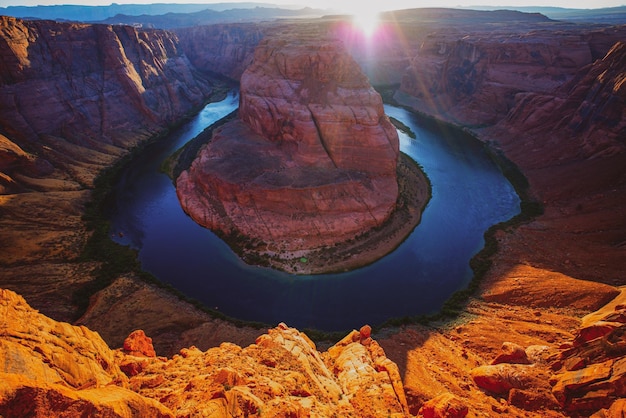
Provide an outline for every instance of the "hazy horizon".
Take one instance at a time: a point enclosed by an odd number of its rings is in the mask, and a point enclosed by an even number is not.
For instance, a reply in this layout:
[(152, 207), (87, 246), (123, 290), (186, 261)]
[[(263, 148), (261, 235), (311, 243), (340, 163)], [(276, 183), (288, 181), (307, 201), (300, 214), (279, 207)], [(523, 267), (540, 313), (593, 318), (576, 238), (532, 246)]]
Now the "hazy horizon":
[[(625, 6), (624, 0), (601, 0), (594, 2), (593, 7), (589, 7), (589, 2), (582, 0), (551, 0), (549, 5), (545, 0), (525, 0), (521, 2), (517, 0), (488, 0), (477, 2), (473, 0), (426, 0), (417, 4), (412, 0), (388, 0), (382, 5), (372, 6), (368, 4), (367, 9), (386, 10), (391, 10), (430, 7), (466, 8), (495, 7), (509, 8), (532, 7), (558, 7), (572, 9), (594, 9)], [(274, 4), (280, 6), (295, 6), (348, 11), (362, 11), (364, 5), (355, 5), (354, 0), (318, 0), (314, 2), (307, 0), (284, 0), (243, 2), (245, 1), (195, 1), (173, 0), (154, 1), (144, 0), (118, 0), (113, 2), (104, 0), (0, 0), (0, 6), (4, 7), (15, 6), (44, 6), (61, 5), (106, 6), (113, 4), (200, 4), (231, 3), (235, 5), (239, 3), (253, 3)]]

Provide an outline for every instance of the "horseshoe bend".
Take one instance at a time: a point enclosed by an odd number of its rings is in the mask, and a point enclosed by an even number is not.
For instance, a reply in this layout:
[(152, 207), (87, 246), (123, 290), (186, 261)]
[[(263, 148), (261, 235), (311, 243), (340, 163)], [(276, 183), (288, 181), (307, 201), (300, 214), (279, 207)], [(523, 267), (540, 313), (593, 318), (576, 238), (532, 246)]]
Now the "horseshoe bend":
[(419, 222), (421, 211), (428, 200), (428, 185), (425, 177), (408, 156), (400, 157), (397, 131), (385, 115), (381, 98), (339, 40), (301, 37), (295, 35), (286, 40), (279, 36), (265, 39), (256, 49), (253, 62), (241, 77), (239, 116), (216, 129), (190, 165), (176, 180), (177, 195), (185, 211), (198, 223), (215, 231), (226, 239), (249, 262), (260, 263), (295, 273), (322, 273), (349, 269), (370, 263), (396, 248)]
[[(201, 161), (234, 153), (242, 158), (219, 160), (227, 169), (185, 184), (193, 192), (205, 182), (230, 205), (236, 195), (242, 208), (254, 198), (297, 207), (303, 215), (312, 201), (321, 207), (330, 184), (369, 195), (366, 206), (342, 196), (353, 218), (370, 225), (371, 236), (403, 208), (403, 165), (391, 136), (373, 135), (378, 152), (359, 156), (372, 159), (361, 167), (344, 153), (359, 155), (353, 131), (343, 134), (339, 143), (328, 132), (346, 128), (342, 106), (357, 95), (359, 105), (349, 104), (356, 132), (387, 132), (389, 127), (377, 110), (379, 99), (358, 75), (347, 83), (341, 76), (352, 64), (329, 40), (300, 51), (295, 38), (280, 46), (272, 35), (291, 25), (335, 35), (347, 34), (341, 18), (284, 22), (201, 25), (173, 30), (0, 17), (0, 416), (180, 416), (537, 417), (622, 417), (626, 410), (626, 215), (626, 26), (601, 19), (603, 23), (555, 21), (536, 13), (434, 9), (394, 11), (385, 18), (395, 26), (371, 57), (355, 42), (343, 42), (374, 85), (393, 84), (390, 96), (406, 107), (468, 130), (496, 153), (506, 156), (523, 174), (528, 193), (542, 209), (518, 223), (490, 230), (482, 280), (463, 292), (467, 299), (427, 324), (413, 318), (333, 335), (306, 334), (284, 324), (260, 325), (238, 323), (203, 309), (149, 280), (137, 266), (136, 254), (110, 245), (111, 231), (91, 219), (107, 176), (95, 179), (136, 146), (163, 132), (216, 96), (220, 88), (211, 73), (242, 80), (242, 107), (238, 116), (214, 131), (185, 176), (200, 175), (208, 166)], [(303, 69), (279, 54), (286, 50), (306, 57), (308, 69), (322, 68), (335, 78), (289, 78)], [(303, 242), (290, 238), (281, 222), (272, 234), (285, 233), (281, 250), (297, 257)], [(312, 245), (330, 246), (321, 220)], [(214, 216), (208, 205), (198, 204), (198, 218)], [(264, 149), (256, 162), (244, 150)], [(313, 200), (305, 193), (314, 187), (320, 190)], [(229, 276), (208, 272), (224, 283)], [(354, 286), (355, 302), (364, 289)], [(223, 220), (225, 235), (234, 227)], [(255, 178), (242, 188), (241, 178)], [(619, 22), (617, 9), (608, 13)], [(93, 247), (98, 238), (108, 244)]]

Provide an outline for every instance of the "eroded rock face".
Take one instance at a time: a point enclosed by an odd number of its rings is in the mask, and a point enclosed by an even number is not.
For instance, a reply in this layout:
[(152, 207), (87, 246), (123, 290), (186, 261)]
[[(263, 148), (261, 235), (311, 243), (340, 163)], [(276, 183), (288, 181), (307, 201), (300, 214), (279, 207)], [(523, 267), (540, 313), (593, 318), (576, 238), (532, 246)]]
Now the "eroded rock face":
[(626, 70), (623, 64), (626, 60), (626, 43), (617, 41), (605, 56), (591, 64), (582, 67), (571, 80), (549, 94), (532, 93), (519, 95), (516, 99), (516, 104), (507, 118), (506, 125), (512, 129), (533, 133), (556, 131), (565, 131), (569, 133), (578, 157), (589, 158), (608, 157), (626, 152)]
[(402, 80), (401, 90), (424, 101), (427, 110), (461, 124), (492, 124), (500, 120), (512, 106), (515, 94), (521, 91), (546, 92), (552, 90), (573, 76), (579, 68), (592, 62), (592, 53), (588, 42), (579, 33), (561, 34), (558, 42), (551, 41), (549, 34), (523, 32), (518, 34), (514, 32), (485, 34), (480, 32), (462, 36), (454, 31), (430, 35), (421, 46)]
[(0, 16), (0, 156), (0, 274), (2, 285), (24, 294), (31, 304), (57, 319), (71, 320), (77, 317), (76, 306), (71, 300), (75, 290), (90, 280), (92, 267), (85, 263), (63, 263), (78, 256), (87, 238), (82, 215), (95, 177), (135, 145), (161, 132), (207, 100), (213, 90), (212, 84), (195, 71), (178, 45), (178, 41), (174, 33), (152, 30), (139, 30), (131, 27), (66, 23), (47, 21), (30, 21)]
[(400, 417), (409, 416), (401, 381), (397, 366), (386, 358), (381, 348), (372, 339), (361, 341), (359, 331), (354, 331), (324, 353), (320, 353), (306, 335), (281, 324), (257, 339), (256, 343), (244, 348), (228, 343), (203, 352), (193, 347), (182, 351), (167, 362), (155, 360), (140, 374), (132, 378), (129, 384), (144, 396), (159, 399), (178, 416), (208, 414), (212, 416), (255, 416), (259, 415), (304, 417), (309, 416), (347, 416), (374, 417), (385, 416)]
[(256, 50), (254, 62), (242, 76), (239, 118), (216, 130), (210, 143), (202, 149), (193, 163), (177, 180), (177, 192), (183, 207), (198, 223), (226, 234), (241, 234), (255, 241), (269, 244), (268, 251), (306, 251), (346, 240), (383, 223), (393, 210), (398, 196), (396, 165), (399, 153), (397, 133), (384, 114), (381, 98), (373, 89), (356, 64), (337, 40), (308, 39), (302, 37), (289, 39), (279, 38), (264, 40)]
[(501, 248), (507, 248), (498, 257), (509, 266), (501, 271), (516, 269), (519, 259), (532, 260), (528, 264), (552, 272), (560, 272), (573, 277), (613, 284), (621, 283), (626, 260), (623, 256), (624, 223), (622, 213), (626, 205), (623, 167), (626, 162), (623, 83), (624, 71), (623, 39), (626, 32), (623, 26), (609, 28), (579, 28), (560, 31), (513, 30), (505, 36), (502, 32), (487, 33), (479, 28), (469, 33), (437, 32), (426, 39), (403, 81), (402, 90), (396, 97), (402, 103), (434, 116), (469, 128), (483, 141), (495, 144), (525, 175), (534, 198), (543, 205), (543, 215), (534, 223), (518, 228), (514, 234), (499, 237)]
[(197, 26), (175, 30), (180, 40), (181, 47), (193, 65), (200, 70), (219, 74), (235, 80), (239, 80), (247, 66), (253, 61), (254, 50), (267, 31), (262, 25), (254, 23), (242, 23), (240, 24), (224, 24)]
[[(61, 23), (48, 21), (28, 21), (0, 16), (0, 54), (3, 64), (0, 74), (0, 124), (4, 137), (25, 152), (32, 154), (32, 158), (46, 160), (58, 170), (54, 175), (79, 184), (64, 184), (65, 189), (90, 183), (96, 171), (87, 167), (108, 165), (126, 149), (159, 132), (205, 101), (211, 91), (210, 83), (198, 76), (178, 45), (178, 40), (174, 34), (163, 31), (143, 31), (131, 27)], [(8, 170), (6, 176), (13, 178), (17, 174), (32, 176), (50, 175), (52, 170), (35, 170), (12, 165), (6, 152), (0, 152), (0, 169)]]

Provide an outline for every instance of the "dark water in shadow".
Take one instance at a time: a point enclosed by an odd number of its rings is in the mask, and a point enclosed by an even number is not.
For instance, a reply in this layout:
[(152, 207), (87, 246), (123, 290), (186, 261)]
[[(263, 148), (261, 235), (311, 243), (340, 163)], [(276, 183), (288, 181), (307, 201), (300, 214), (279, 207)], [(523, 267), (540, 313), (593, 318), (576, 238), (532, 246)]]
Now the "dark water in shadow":
[(213, 233), (195, 224), (181, 209), (171, 180), (157, 170), (163, 160), (210, 124), (234, 110), (238, 103), (236, 95), (221, 102), (210, 104), (192, 120), (164, 140), (150, 146), (124, 171), (116, 188), (116, 202), (109, 212), (113, 233), (124, 232), (117, 242), (137, 248), (143, 268), (187, 295), (236, 318), (266, 322), (272, 325), (282, 321), (290, 326), (315, 328), (325, 330), (342, 330), (381, 323), (390, 318), (436, 312), (453, 292), (466, 286), (472, 276), (468, 260), (484, 246), (483, 234), (491, 225), (508, 219), (519, 212), (519, 199), (513, 188), (485, 152), (480, 143), (458, 131), (423, 127), (414, 115), (402, 109), (386, 106), (387, 114), (401, 120), (417, 134), (416, 140), (400, 133), (401, 149), (421, 164), (432, 182), (433, 195), (423, 215), (422, 222), (397, 250), (372, 265), (348, 273), (316, 276), (298, 276), (246, 265)]

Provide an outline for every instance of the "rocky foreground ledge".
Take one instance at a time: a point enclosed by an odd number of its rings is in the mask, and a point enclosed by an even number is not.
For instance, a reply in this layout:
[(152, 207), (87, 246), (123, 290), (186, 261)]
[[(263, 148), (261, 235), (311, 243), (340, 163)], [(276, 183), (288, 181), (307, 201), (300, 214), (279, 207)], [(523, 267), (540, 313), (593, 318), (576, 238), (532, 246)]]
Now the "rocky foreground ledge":
[[(239, 117), (215, 130), (212, 137), (176, 182), (178, 197), (184, 209), (196, 222), (221, 234), (234, 248), (241, 248), (248, 262), (267, 264), (290, 272), (319, 273), (343, 269), (355, 263), (345, 262), (358, 256), (357, 264), (363, 265), (381, 257), (397, 246), (418, 222), (420, 213), (428, 198), (426, 179), (409, 163), (403, 162), (405, 169), (398, 171), (399, 145), (397, 132), (385, 115), (381, 98), (339, 41), (310, 38), (300, 34), (289, 39), (279, 36), (262, 41), (255, 51), (254, 61), (242, 76)], [(367, 239), (370, 232), (385, 225), (397, 208), (399, 201), (398, 175), (411, 177), (404, 184), (421, 193), (412, 193), (411, 210), (417, 214), (400, 221), (404, 234), (386, 233), (390, 236), (401, 235), (383, 253), (368, 239), (370, 251), (354, 248), (354, 239)], [(353, 251), (335, 251), (335, 245), (352, 247)]]
[(400, 417), (409, 415), (399, 370), (370, 335), (371, 329), (367, 326), (352, 332), (322, 354), (306, 335), (282, 324), (256, 339), (256, 343), (244, 348), (231, 343), (225, 343), (204, 352), (194, 347), (183, 349), (171, 358), (157, 357), (150, 339), (141, 331), (132, 332), (119, 350), (111, 350), (98, 334), (86, 328), (54, 321), (33, 310), (22, 297), (11, 291), (0, 289), (0, 417), (26, 416), (43, 417), (62, 416), (157, 417), (192, 416), (221, 417), (265, 416), (269, 417), (342, 416), (375, 417), (385, 416)]
[[(86, 416), (129, 417), (311, 417), (400, 417), (531, 416), (553, 417), (572, 416), (617, 417), (626, 413), (626, 296), (623, 291), (608, 304), (585, 317), (570, 340), (564, 340), (559, 346), (534, 343), (526, 346), (505, 340), (498, 352), (477, 357), (473, 345), (481, 341), (464, 342), (462, 351), (450, 350), (445, 365), (438, 364), (443, 350), (436, 348), (437, 341), (456, 348), (480, 316), (458, 325), (456, 330), (441, 336), (434, 328), (421, 350), (415, 350), (404, 362), (414, 363), (418, 357), (425, 356), (418, 366), (425, 369), (438, 368), (438, 373), (422, 373), (418, 383), (409, 379), (403, 384), (403, 369), (387, 357), (381, 345), (372, 338), (369, 325), (353, 331), (322, 353), (303, 332), (281, 324), (258, 337), (255, 343), (243, 348), (228, 342), (203, 351), (191, 345), (169, 358), (157, 356), (150, 338), (141, 330), (133, 331), (119, 349), (112, 350), (98, 334), (85, 327), (54, 321), (31, 308), (20, 295), (0, 288), (0, 416), (63, 417)], [(415, 339), (415, 330), (408, 329), (393, 336), (397, 348)], [(550, 326), (553, 315), (538, 320), (533, 334), (540, 335), (540, 327)], [(489, 340), (494, 323), (480, 325)], [(616, 294), (607, 286), (602, 289), (608, 298)], [(502, 317), (502, 324), (496, 324), (502, 339), (502, 326), (510, 322)], [(515, 338), (516, 324), (508, 337)], [(423, 388), (419, 396), (415, 385)], [(465, 362), (460, 371), (454, 368)]]

